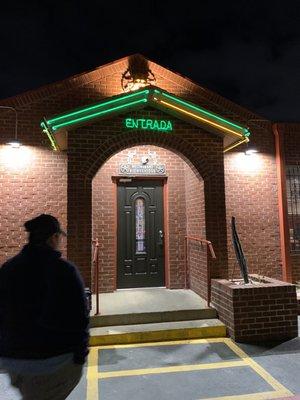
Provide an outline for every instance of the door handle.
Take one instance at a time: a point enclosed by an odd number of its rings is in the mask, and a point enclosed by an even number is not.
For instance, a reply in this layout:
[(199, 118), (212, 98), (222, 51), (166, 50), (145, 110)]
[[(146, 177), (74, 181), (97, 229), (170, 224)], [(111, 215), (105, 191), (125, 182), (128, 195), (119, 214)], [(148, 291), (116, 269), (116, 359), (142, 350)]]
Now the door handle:
[(158, 232), (159, 238), (158, 243), (159, 245), (163, 245), (163, 241), (164, 235), (162, 230), (159, 230)]

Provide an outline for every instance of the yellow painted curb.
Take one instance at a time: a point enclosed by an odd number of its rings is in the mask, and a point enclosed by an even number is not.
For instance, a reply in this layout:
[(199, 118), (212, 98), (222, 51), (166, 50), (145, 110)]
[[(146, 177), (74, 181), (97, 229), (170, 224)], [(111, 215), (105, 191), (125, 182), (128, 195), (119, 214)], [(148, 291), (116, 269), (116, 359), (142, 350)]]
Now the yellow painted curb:
[(118, 344), (124, 344), (137, 343), (161, 341), (168, 341), (190, 339), (209, 338), (226, 337), (226, 326), (214, 326), (212, 327), (190, 328), (155, 331), (120, 333), (114, 333), (105, 335), (91, 336), (89, 342), (90, 346), (96, 346)]

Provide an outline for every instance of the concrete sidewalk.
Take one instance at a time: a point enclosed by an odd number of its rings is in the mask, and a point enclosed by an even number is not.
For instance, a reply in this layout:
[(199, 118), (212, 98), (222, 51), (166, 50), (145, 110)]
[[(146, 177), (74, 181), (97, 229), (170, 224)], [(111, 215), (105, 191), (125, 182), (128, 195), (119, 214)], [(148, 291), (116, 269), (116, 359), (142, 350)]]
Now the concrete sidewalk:
[[(164, 288), (140, 288), (142, 289), (119, 290), (112, 293), (102, 293), (99, 295), (100, 313), (102, 315), (129, 314), (134, 313), (145, 313), (165, 311), (171, 311), (193, 309), (203, 309), (207, 308), (206, 300), (204, 300), (194, 292), (188, 289), (182, 289), (172, 290)], [(91, 315), (95, 315), (96, 305), (96, 296), (92, 295), (92, 306)]]

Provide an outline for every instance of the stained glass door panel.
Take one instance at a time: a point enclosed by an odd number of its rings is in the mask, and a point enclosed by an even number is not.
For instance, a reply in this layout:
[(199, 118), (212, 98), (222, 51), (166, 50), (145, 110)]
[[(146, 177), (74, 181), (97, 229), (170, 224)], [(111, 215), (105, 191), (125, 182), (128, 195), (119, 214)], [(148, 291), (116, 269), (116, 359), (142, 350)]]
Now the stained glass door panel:
[(164, 286), (164, 253), (163, 242), (161, 238), (163, 230), (163, 187), (161, 181), (145, 181), (137, 180), (130, 182), (120, 182), (118, 185), (118, 260), (117, 283), (117, 288), (151, 287)]
[(141, 253), (145, 253), (146, 249), (145, 230), (145, 199), (141, 197), (140, 197), (135, 200), (135, 225), (136, 247), (136, 254)]

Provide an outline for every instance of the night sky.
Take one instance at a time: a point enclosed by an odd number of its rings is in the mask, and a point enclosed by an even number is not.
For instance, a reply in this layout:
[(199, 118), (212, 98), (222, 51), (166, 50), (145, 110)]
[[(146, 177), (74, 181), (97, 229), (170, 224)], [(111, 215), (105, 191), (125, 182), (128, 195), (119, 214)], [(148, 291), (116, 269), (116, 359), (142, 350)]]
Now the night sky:
[(5, 98), (86, 71), (131, 54), (138, 53), (174, 71), (179, 73), (237, 103), (273, 121), (300, 122), (300, 0), (196, 1), (113, 1), (63, 1), (59, 3), (44, 1), (31, 3), (26, 1), (2, 3), (0, 14), (0, 34), (1, 52), (0, 75), (0, 98)]

